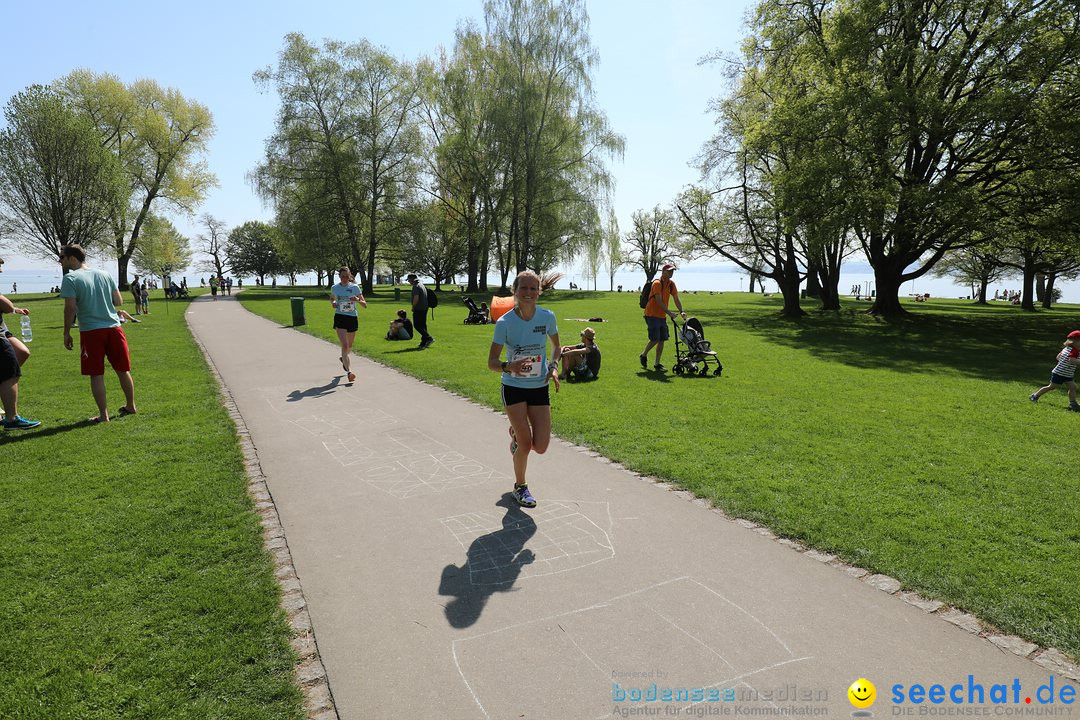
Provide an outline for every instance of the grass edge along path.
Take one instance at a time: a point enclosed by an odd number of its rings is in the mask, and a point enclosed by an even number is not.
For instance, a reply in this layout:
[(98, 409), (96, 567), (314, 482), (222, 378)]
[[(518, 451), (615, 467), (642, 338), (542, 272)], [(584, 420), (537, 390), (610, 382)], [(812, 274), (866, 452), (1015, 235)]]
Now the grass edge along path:
[[(1065, 334), (1080, 322), (1072, 305), (1032, 314), (1005, 307), (978, 308), (959, 300), (919, 303), (912, 321), (889, 324), (858, 313), (866, 304), (851, 303), (841, 315), (814, 314), (797, 323), (778, 318), (778, 299), (744, 294), (684, 293), (683, 304), (702, 321), (726, 368), (722, 378), (674, 377), (641, 370), (636, 358), (645, 342), (641, 314), (632, 294), (555, 291), (540, 300), (557, 314), (562, 342), (573, 343), (586, 318), (601, 315), (608, 321), (594, 326), (605, 360), (599, 383), (565, 385), (554, 401), (553, 430), (560, 438), (595, 451), (636, 473), (659, 478), (696, 493), (730, 516), (768, 527), (772, 532), (876, 574), (895, 577), (904, 587), (976, 615), (991, 626), (1076, 656), (1080, 653), (1080, 564), (1073, 562), (1080, 546), (1080, 501), (1070, 467), (1080, 415), (1066, 412), (1064, 393), (1050, 394), (1034, 406), (1026, 396), (1044, 382)], [(356, 352), (499, 411), (498, 379), (483, 369), (492, 329), (460, 324), (466, 312), (456, 292), (444, 293), (429, 327), (437, 343), (420, 353), (413, 342), (387, 342), (382, 338), (396, 309), (408, 306), (408, 290), (396, 301), (381, 287), (361, 315)], [(306, 296), (307, 332), (335, 344), (326, 292), (314, 287), (245, 292), (240, 298), (247, 308), (284, 326), (291, 325), (288, 296)], [(337, 373), (334, 345), (327, 351), (327, 376)], [(671, 367), (675, 348), (669, 343), (663, 360)]]
[[(44, 423), (37, 430), (0, 434), (0, 452), (13, 472), (0, 475), (0, 588), (0, 717), (22, 720), (100, 720), (123, 717), (203, 720), (207, 718), (303, 719), (303, 698), (295, 678), (296, 655), (289, 643), (291, 631), (280, 603), (281, 594), (252, 499), (235, 426), (223, 408), (217, 386), (184, 320), (187, 301), (164, 303), (159, 292), (152, 295), (151, 315), (125, 327), (131, 349), (139, 415), (93, 426), (85, 420), (95, 410), (86, 379), (78, 374), (78, 355), (62, 346), (62, 301), (52, 296), (18, 296), (17, 305), (30, 307), (35, 338), (20, 386), (20, 412)], [(114, 374), (106, 370), (106, 383), (112, 412), (124, 401)]]
[(275, 578), (280, 582), (282, 594), (280, 605), (286, 611), (291, 633), (290, 644), (296, 656), (294, 682), (304, 695), (307, 716), (315, 718), (338, 718), (338, 713), (329, 684), (328, 676), (314, 634), (306, 598), (295, 568), (282, 523), (262, 469), (257, 449), (233, 395), (224, 381), (205, 346), (193, 335), (193, 340), (199, 348), (217, 385), (222, 402), (237, 431), (237, 442), (242, 453), (249, 482), (248, 491), (261, 521), (266, 548), (272, 557)]

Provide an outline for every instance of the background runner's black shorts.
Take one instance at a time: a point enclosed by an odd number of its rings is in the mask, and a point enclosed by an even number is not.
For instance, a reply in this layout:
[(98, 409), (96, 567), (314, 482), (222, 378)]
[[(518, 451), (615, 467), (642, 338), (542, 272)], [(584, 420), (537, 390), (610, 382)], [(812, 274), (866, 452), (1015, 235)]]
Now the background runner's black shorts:
[(338, 329), (343, 329), (349, 332), (356, 332), (358, 328), (358, 317), (354, 316), (335, 313), (334, 317), (333, 328)]
[(18, 363), (13, 347), (6, 337), (5, 333), (0, 333), (0, 382), (4, 382), (13, 378), (17, 379), (21, 377), (21, 369)]
[(546, 384), (538, 388), (522, 388), (505, 384), (502, 384), (502, 398), (504, 406), (509, 406), (524, 402), (529, 406), (550, 406), (549, 386)]

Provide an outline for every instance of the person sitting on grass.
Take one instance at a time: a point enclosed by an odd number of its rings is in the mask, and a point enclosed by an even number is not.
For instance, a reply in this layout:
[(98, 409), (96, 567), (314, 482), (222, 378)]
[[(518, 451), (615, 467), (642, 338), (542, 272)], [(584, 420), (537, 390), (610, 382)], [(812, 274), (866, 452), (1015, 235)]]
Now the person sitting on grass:
[(397, 317), (390, 322), (386, 339), (394, 341), (399, 340), (411, 340), (413, 336), (413, 323), (408, 319), (406, 310), (402, 309), (397, 312)]
[(601, 352), (595, 341), (595, 332), (591, 327), (587, 327), (581, 331), (582, 344), (563, 347), (561, 352), (563, 373), (561, 378), (566, 379), (592, 380), (598, 377), (601, 364)]

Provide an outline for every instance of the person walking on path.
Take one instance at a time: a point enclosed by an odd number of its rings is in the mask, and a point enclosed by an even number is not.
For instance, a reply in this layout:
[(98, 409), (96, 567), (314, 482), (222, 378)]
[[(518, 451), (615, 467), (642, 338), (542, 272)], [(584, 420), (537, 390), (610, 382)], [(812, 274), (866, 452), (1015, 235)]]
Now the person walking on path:
[(647, 355), (652, 348), (656, 347), (654, 370), (661, 372), (667, 369), (660, 363), (665, 341), (669, 338), (667, 316), (674, 318), (676, 314), (670, 309), (669, 301), (673, 300), (681, 317), (686, 318), (675, 284), (671, 278), (677, 266), (671, 263), (665, 263), (661, 269), (661, 278), (652, 282), (648, 301), (644, 314), (649, 341), (640, 355), (639, 359), (642, 367), (647, 369), (648, 365)]
[(356, 332), (358, 328), (358, 314), (355, 306), (358, 302), (364, 309), (368, 306), (360, 288), (353, 281), (353, 277), (349, 268), (344, 266), (339, 269), (339, 283), (331, 287), (331, 303), (335, 310), (333, 326), (339, 338), (341, 349), (340, 360), (349, 382), (355, 382), (356, 376), (351, 370), (351, 352)]
[(427, 320), (428, 304), (426, 287), (420, 282), (416, 274), (408, 274), (407, 279), (413, 287), (411, 299), (412, 307), (412, 320), (415, 332), (421, 334), (421, 341), (418, 348), (422, 350), (427, 348), (434, 342), (434, 338), (427, 332)]
[(1080, 411), (1080, 406), (1077, 402), (1075, 376), (1078, 364), (1080, 364), (1080, 350), (1076, 347), (1080, 342), (1080, 330), (1075, 330), (1069, 333), (1062, 349), (1057, 356), (1057, 365), (1053, 368), (1049, 384), (1040, 388), (1028, 397), (1033, 403), (1037, 403), (1042, 395), (1064, 385), (1068, 391), (1069, 401), (1069, 411)]
[[(2, 322), (2, 317), (0, 317), (0, 404), (3, 408), (2, 425), (5, 430), (16, 429), (30, 429), (40, 426), (40, 421), (30, 420), (19, 415), (17, 406), (18, 396), (18, 382), (21, 375), (21, 366), (29, 356), (29, 352), (23, 344), (15, 339)], [(5, 313), (27, 315), (30, 313), (24, 308), (18, 308), (6, 297), (0, 294), (0, 316)], [(18, 353), (16, 347), (21, 347), (25, 353)]]
[[(529, 452), (545, 453), (550, 443), (551, 425), (549, 382), (554, 381), (557, 393), (560, 387), (558, 373), (561, 350), (555, 314), (551, 311), (536, 304), (541, 293), (539, 277), (533, 271), (525, 270), (518, 274), (512, 284), (515, 306), (495, 323), (494, 337), (489, 352), (488, 369), (502, 374), (501, 396), (509, 422), (515, 479), (513, 497), (520, 506), (536, 507), (536, 501), (529, 490), (526, 480), (526, 472)], [(552, 346), (552, 359), (548, 362), (546, 345), (549, 340)], [(507, 360), (499, 360), (505, 346)]]
[(110, 275), (103, 271), (85, 267), (86, 256), (81, 246), (74, 244), (61, 248), (61, 263), (65, 273), (61, 286), (60, 297), (64, 298), (64, 345), (69, 350), (73, 349), (71, 329), (77, 315), (79, 320), (81, 359), (81, 374), (90, 377), (91, 391), (98, 408), (98, 415), (89, 419), (93, 422), (108, 422), (110, 418), (107, 408), (106, 388), (104, 378), (104, 361), (106, 357), (117, 375), (127, 403), (118, 410), (120, 416), (137, 413), (129, 350), (116, 308), (123, 304), (122, 297)]

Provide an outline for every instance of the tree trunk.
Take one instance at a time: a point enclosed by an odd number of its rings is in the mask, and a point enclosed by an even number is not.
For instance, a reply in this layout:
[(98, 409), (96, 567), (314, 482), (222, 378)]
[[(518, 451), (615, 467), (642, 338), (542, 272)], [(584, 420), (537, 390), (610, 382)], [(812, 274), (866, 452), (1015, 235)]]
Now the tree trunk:
[(838, 290), (839, 282), (839, 274), (823, 275), (819, 295), (822, 303), (822, 311), (838, 312), (840, 309), (840, 299)]
[(1044, 293), (1042, 301), (1042, 307), (1046, 309), (1051, 309), (1053, 298), (1053, 291), (1056, 280), (1056, 274), (1051, 274), (1046, 277), (1046, 283), (1044, 289)]
[(978, 294), (976, 300), (976, 304), (987, 305), (987, 293), (989, 281), (989, 277), (980, 278)]
[(129, 290), (129, 285), (127, 277), (130, 255), (121, 255), (117, 257), (118, 279), (118, 290), (125, 291)]
[(1025, 261), (1025, 267), (1023, 273), (1023, 286), (1021, 304), (1022, 310), (1035, 311), (1034, 300), (1035, 271), (1030, 261)]
[(473, 293), (479, 290), (478, 280), (479, 268), (480, 244), (477, 237), (478, 232), (476, 205), (478, 199), (475, 191), (471, 193), (465, 219), (467, 242), (466, 270), (467, 274), (467, 292)]
[(1042, 273), (1036, 273), (1035, 278), (1035, 301), (1041, 303), (1045, 303), (1046, 293), (1046, 276)]
[(876, 294), (874, 302), (868, 312), (870, 314), (880, 316), (886, 319), (902, 318), (909, 314), (901, 305), (899, 299), (899, 293), (902, 283), (900, 271), (883, 266), (875, 269), (875, 278)]
[(771, 276), (777, 283), (784, 300), (784, 305), (780, 315), (793, 319), (803, 317), (807, 313), (801, 308), (800, 299), (800, 280), (797, 272), (788, 274)]
[(758, 277), (756, 273), (751, 272), (749, 275), (749, 285), (748, 292), (752, 294), (755, 292), (755, 284)]
[(806, 283), (806, 293), (807, 297), (814, 298), (822, 297), (823, 289), (819, 280), (819, 274), (822, 270), (817, 262), (812, 260), (808, 263)]

